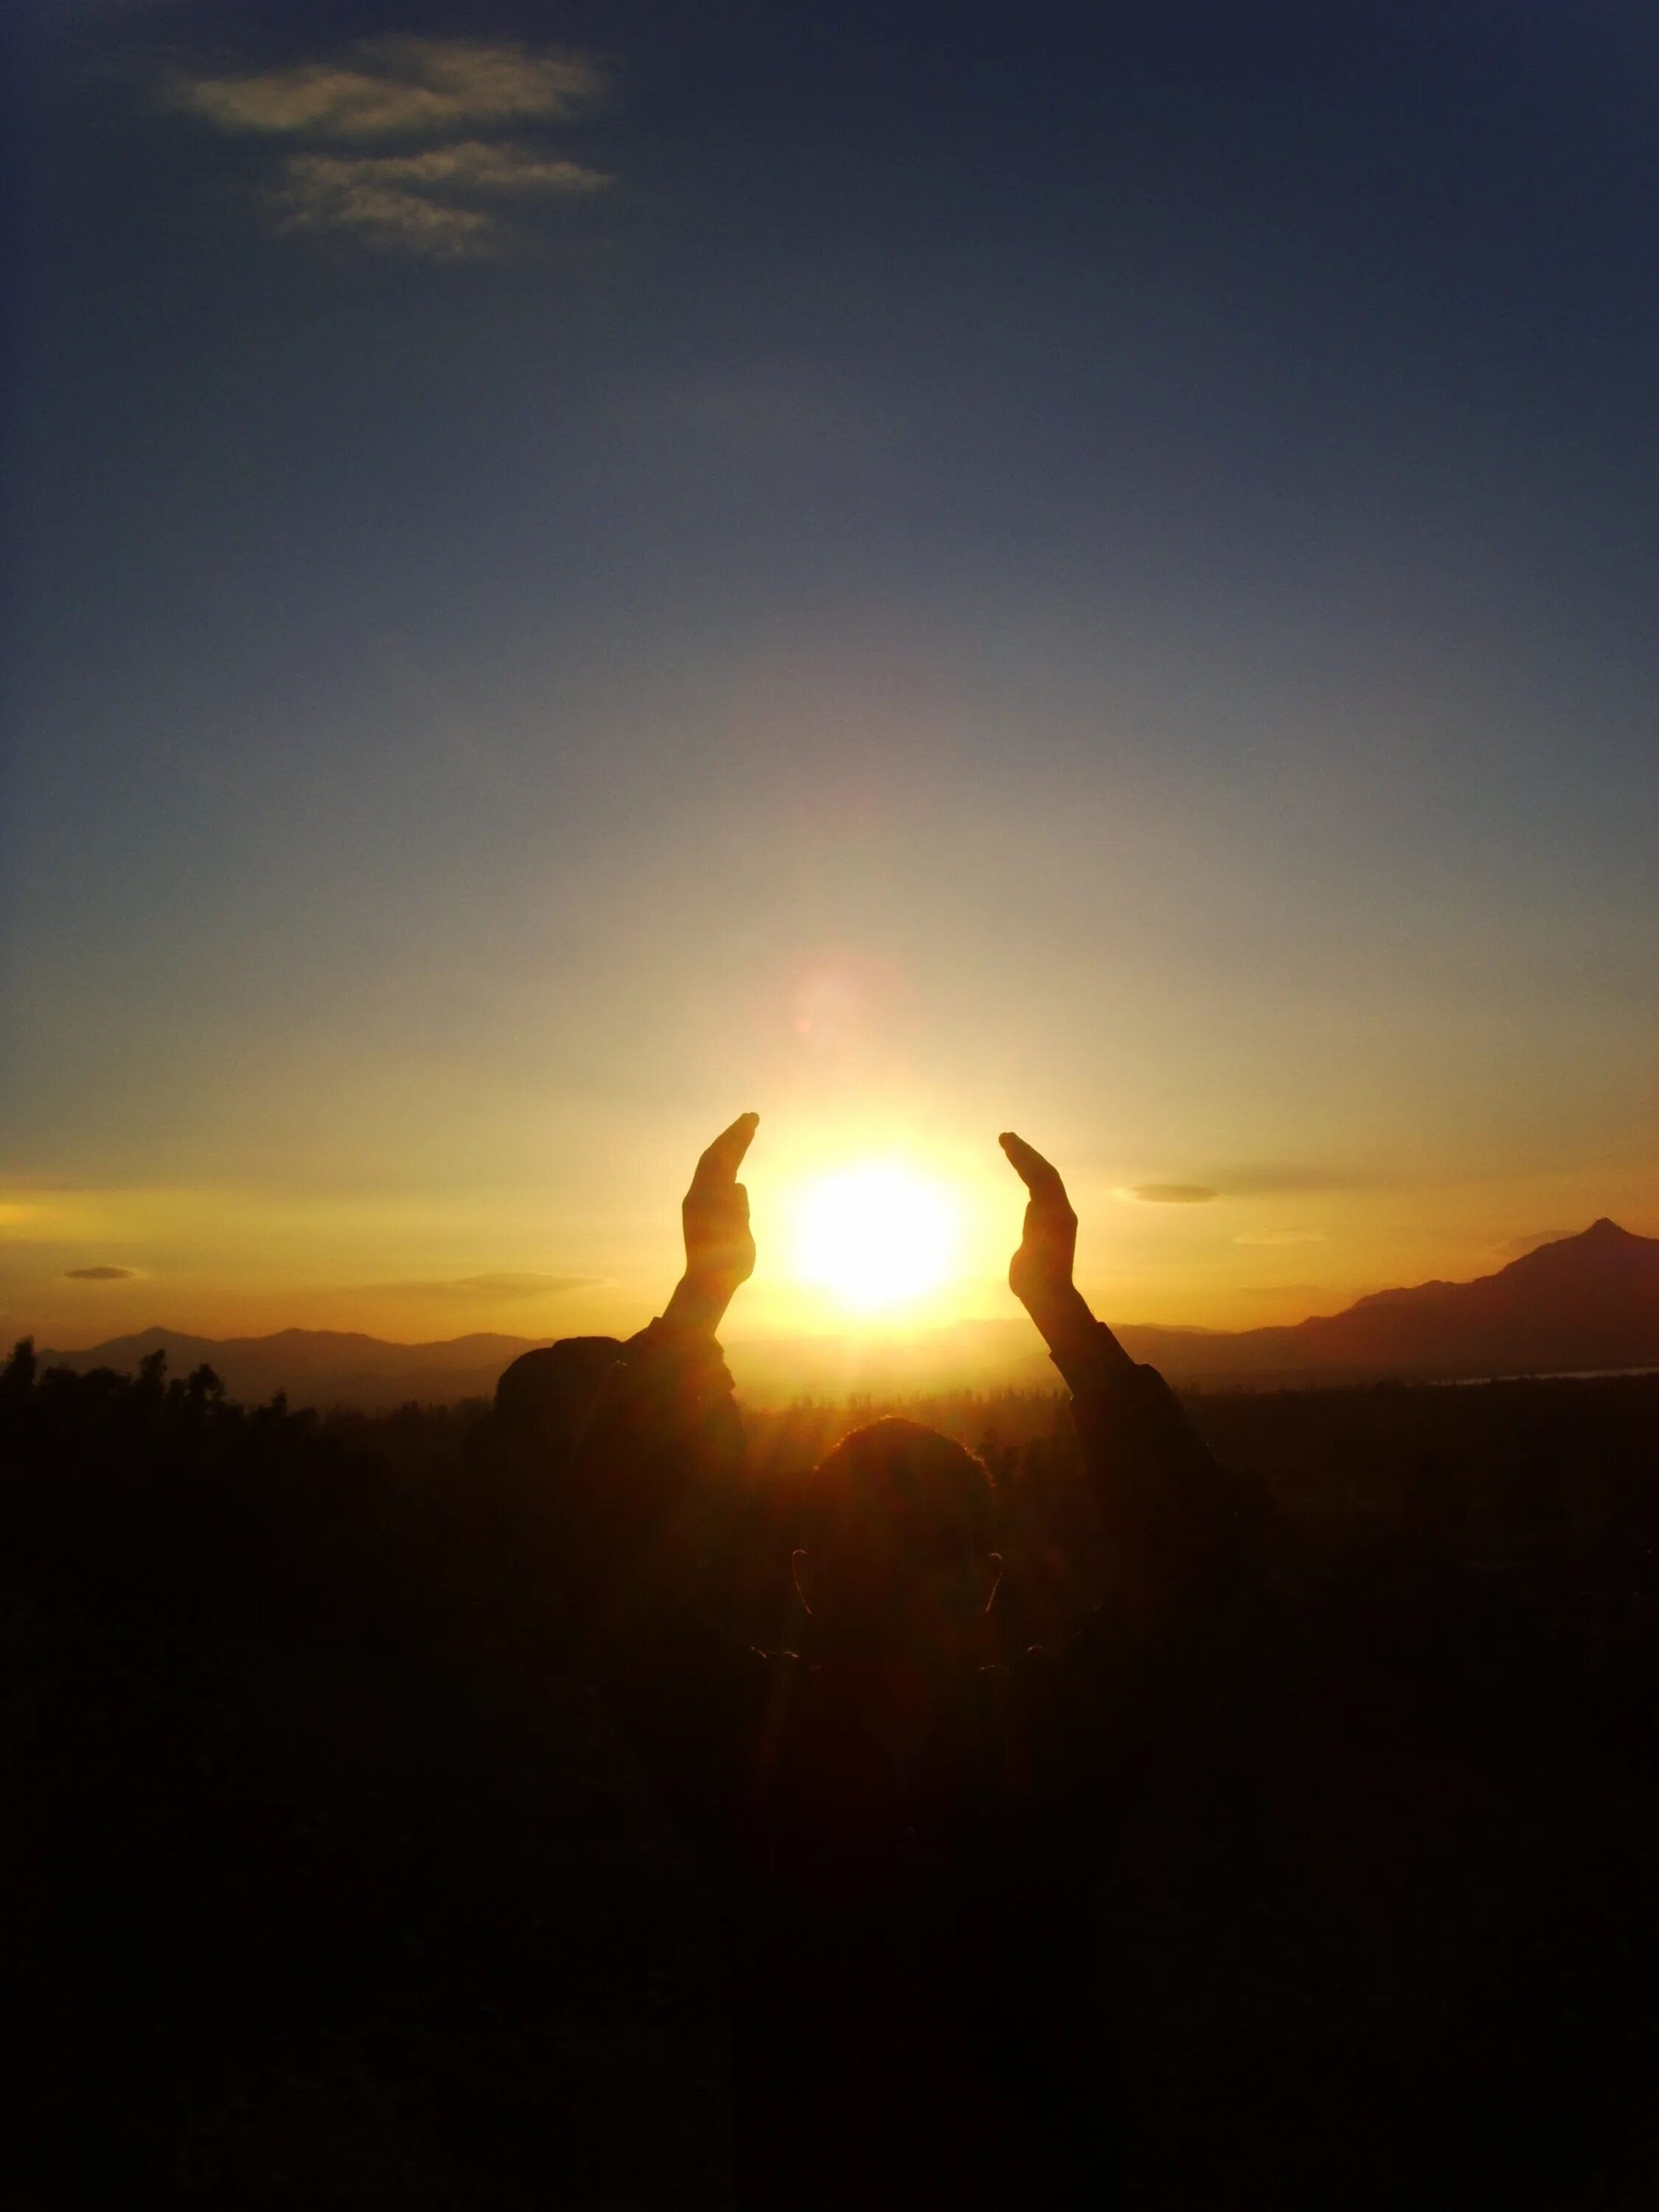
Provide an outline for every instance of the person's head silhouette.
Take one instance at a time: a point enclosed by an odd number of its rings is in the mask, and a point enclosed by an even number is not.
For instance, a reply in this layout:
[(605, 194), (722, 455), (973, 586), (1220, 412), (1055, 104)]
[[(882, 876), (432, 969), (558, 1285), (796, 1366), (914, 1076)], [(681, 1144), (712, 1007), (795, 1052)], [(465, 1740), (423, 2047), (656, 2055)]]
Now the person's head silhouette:
[(820, 1638), (849, 1656), (904, 1661), (932, 1672), (977, 1661), (981, 1626), (1001, 1573), (1001, 1559), (994, 1549), (994, 1504), (991, 1479), (985, 1464), (954, 1440), (910, 1420), (889, 1417), (848, 1434), (827, 1454), (810, 1479), (807, 1543), (793, 1554), (796, 1589)]

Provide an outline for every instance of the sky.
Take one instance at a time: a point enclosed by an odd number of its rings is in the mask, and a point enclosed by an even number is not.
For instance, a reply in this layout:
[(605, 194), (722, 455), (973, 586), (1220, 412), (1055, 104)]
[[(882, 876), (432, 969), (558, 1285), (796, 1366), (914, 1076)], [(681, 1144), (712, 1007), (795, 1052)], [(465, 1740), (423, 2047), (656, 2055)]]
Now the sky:
[(1109, 1319), (1236, 1328), (1300, 1318), (1387, 1284), (1474, 1275), (1602, 1214), (1659, 1234), (1659, 17), (1635, 3), (906, 9), (22, 1), (5, 29), (4, 718), (0, 760), (0, 1325), (67, 1348), (157, 1322), (214, 1334), (331, 1326), (404, 1339), (636, 1328), (661, 1307), (678, 1267), (678, 1200), (700, 1146), (740, 1109), (763, 1116), (747, 1170), (762, 1256), (734, 1334), (839, 1326), (790, 1241), (814, 1177), (874, 1159), (945, 1192), (957, 1228), (948, 1279), (899, 1320), (1000, 1315), (1022, 1198), (994, 1144), (1012, 1126), (1060, 1164), (1082, 1218), (1079, 1279)]

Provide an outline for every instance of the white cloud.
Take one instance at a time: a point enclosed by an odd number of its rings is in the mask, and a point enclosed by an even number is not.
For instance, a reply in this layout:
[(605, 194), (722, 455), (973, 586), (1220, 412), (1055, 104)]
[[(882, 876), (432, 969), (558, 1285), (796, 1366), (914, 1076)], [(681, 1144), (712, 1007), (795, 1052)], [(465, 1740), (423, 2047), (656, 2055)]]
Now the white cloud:
[(349, 60), (307, 62), (273, 70), (236, 76), (176, 75), (166, 88), (169, 104), (234, 135), (299, 135), (335, 140), (439, 134), (458, 127), (539, 119), (568, 123), (593, 112), (607, 92), (607, 74), (597, 57), (579, 52), (457, 40), (391, 37), (362, 41), (349, 50)]

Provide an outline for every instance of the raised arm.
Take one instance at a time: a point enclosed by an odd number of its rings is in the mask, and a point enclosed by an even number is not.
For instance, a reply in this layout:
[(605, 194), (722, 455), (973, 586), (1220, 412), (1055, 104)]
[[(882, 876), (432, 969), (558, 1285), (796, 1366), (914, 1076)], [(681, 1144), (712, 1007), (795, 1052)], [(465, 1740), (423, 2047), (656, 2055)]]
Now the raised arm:
[(1240, 1493), (1216, 1464), (1156, 1370), (1134, 1364), (1108, 1327), (1095, 1317), (1073, 1279), (1077, 1219), (1057, 1170), (1023, 1139), (1006, 1132), (999, 1141), (1029, 1192), (1021, 1242), (1010, 1264), (1009, 1284), (1038, 1328), (1073, 1395), (1073, 1414), (1114, 1562), (1109, 1597), (1115, 1626), (1131, 1634), (1189, 1637), (1213, 1625), (1236, 1594), (1243, 1565), (1246, 1528)]
[(737, 1471), (744, 1444), (730, 1377), (715, 1334), (736, 1291), (752, 1273), (755, 1257), (746, 1189), (736, 1178), (759, 1121), (753, 1113), (742, 1115), (709, 1145), (698, 1162), (681, 1208), (686, 1267), (662, 1314), (626, 1344), (607, 1381), (583, 1455), (600, 1492), (610, 1492), (637, 1541), (648, 1540), (655, 1529), (672, 1530), (678, 1516)]
[(739, 1467), (744, 1443), (731, 1381), (715, 1334), (731, 1299), (755, 1265), (746, 1192), (736, 1176), (759, 1118), (747, 1113), (720, 1133), (701, 1156), (682, 1206), (686, 1267), (661, 1316), (625, 1343), (574, 1339), (514, 1363), (498, 1385), (495, 1417), (507, 1448), (533, 1461), (556, 1533), (561, 1609), (581, 1641), (637, 1636), (649, 1620), (653, 1634), (687, 1602), (700, 1546), (696, 1536)]

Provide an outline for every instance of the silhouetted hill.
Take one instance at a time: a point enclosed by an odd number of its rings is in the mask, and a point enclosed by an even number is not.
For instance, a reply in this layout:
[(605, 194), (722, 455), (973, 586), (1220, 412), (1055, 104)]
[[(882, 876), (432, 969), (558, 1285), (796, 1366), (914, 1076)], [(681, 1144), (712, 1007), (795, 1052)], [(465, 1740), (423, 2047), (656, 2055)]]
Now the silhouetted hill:
[[(1236, 1333), (1115, 1323), (1132, 1356), (1155, 1364), (1176, 1382), (1309, 1382), (1583, 1371), (1659, 1364), (1659, 1239), (1634, 1236), (1605, 1218), (1581, 1234), (1540, 1247), (1491, 1275), (1461, 1284), (1437, 1281), (1370, 1294), (1342, 1312), (1290, 1325)], [(393, 1344), (362, 1334), (289, 1329), (266, 1337), (213, 1340), (155, 1328), (76, 1352), (42, 1352), (42, 1364), (131, 1371), (144, 1355), (161, 1348), (176, 1375), (206, 1361), (223, 1377), (232, 1396), (253, 1402), (284, 1389), (294, 1403), (376, 1409), (413, 1399), (439, 1404), (490, 1395), (503, 1367), (541, 1340), (484, 1333), (424, 1344)], [(1024, 1319), (970, 1322), (904, 1334), (736, 1341), (728, 1354), (740, 1391), (758, 1400), (927, 1392), (963, 1387), (1059, 1387), (1057, 1376)]]
[(435, 1404), (491, 1395), (501, 1370), (522, 1352), (548, 1340), (486, 1333), (425, 1343), (399, 1344), (356, 1333), (291, 1328), (266, 1336), (213, 1340), (155, 1327), (78, 1352), (42, 1351), (40, 1364), (84, 1371), (100, 1366), (131, 1373), (143, 1358), (158, 1350), (166, 1352), (169, 1373), (181, 1376), (205, 1362), (222, 1376), (231, 1398), (254, 1403), (285, 1389), (293, 1403), (374, 1409), (416, 1400)]
[(1604, 1218), (1580, 1234), (1542, 1246), (1491, 1275), (1462, 1284), (1437, 1281), (1371, 1294), (1340, 1313), (1284, 1327), (1213, 1334), (1131, 1327), (1120, 1332), (1137, 1358), (1151, 1360), (1177, 1379), (1358, 1380), (1395, 1376), (1428, 1378), (1594, 1370), (1659, 1364), (1659, 1239), (1638, 1237)]

